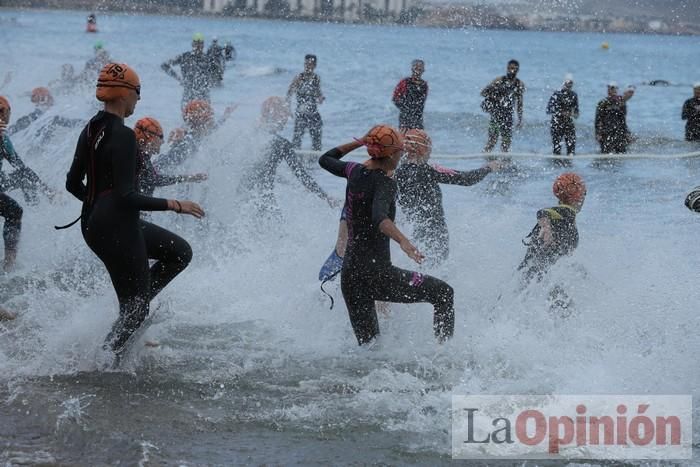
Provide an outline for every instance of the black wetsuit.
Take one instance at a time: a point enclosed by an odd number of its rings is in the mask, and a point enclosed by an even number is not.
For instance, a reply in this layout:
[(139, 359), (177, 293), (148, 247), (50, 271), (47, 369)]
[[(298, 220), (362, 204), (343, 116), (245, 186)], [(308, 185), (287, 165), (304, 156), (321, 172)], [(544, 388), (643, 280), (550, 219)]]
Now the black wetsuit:
[(546, 272), (560, 257), (571, 254), (578, 245), (579, 237), (576, 225), (576, 211), (570, 206), (561, 204), (555, 207), (540, 210), (537, 214), (537, 219), (548, 218), (551, 226), (552, 238), (550, 245), (545, 246), (539, 237), (541, 229), (539, 223), (535, 226), (527, 238), (529, 239), (527, 252), (518, 270), (524, 270), (524, 282), (528, 283), (535, 278), (540, 281)]
[(348, 240), (341, 275), (341, 287), (353, 329), (360, 345), (368, 342), (380, 334), (374, 300), (403, 303), (430, 302), (435, 308), (433, 327), (436, 337), (442, 339), (452, 337), (454, 326), (454, 290), (445, 282), (431, 276), (398, 268), (391, 264), (390, 251), (390, 239), (379, 230), (380, 223), (386, 219), (393, 220), (396, 212), (395, 201), (397, 190), (396, 182), (380, 170), (370, 170), (361, 164), (341, 161), (342, 153), (336, 147), (322, 155), (319, 162), (324, 169), (337, 176), (347, 178), (346, 197), (346, 215), (348, 227)]
[(255, 194), (256, 203), (260, 212), (275, 215), (279, 215), (279, 210), (274, 193), (275, 178), (278, 168), (282, 162), (286, 162), (294, 175), (304, 186), (309, 191), (316, 194), (322, 199), (327, 201), (331, 199), (312, 177), (304, 167), (291, 142), (277, 135), (272, 135), (272, 139), (265, 148), (263, 159), (256, 164), (250, 177), (246, 179), (243, 186), (246, 190)]
[(150, 156), (141, 150), (137, 150), (137, 165), (136, 169), (137, 179), (137, 186), (140, 193), (147, 196), (152, 196), (156, 187), (160, 187), (172, 185), (185, 181), (185, 177), (181, 176), (165, 175), (158, 173), (153, 164)]
[(322, 129), (323, 123), (318, 108), (318, 102), (322, 95), (320, 84), (320, 77), (313, 72), (303, 72), (296, 76), (289, 89), (288, 96), (295, 92), (297, 101), (295, 112), (295, 120), (293, 138), (293, 144), (295, 148), (300, 148), (303, 135), (308, 128), (312, 140), (312, 149), (320, 152), (322, 145)]
[(700, 98), (692, 97), (694, 98), (689, 99), (684, 103), (682, 111), (682, 119), (687, 121), (685, 129), (685, 139), (688, 141), (700, 141)]
[(223, 80), (225, 65), (224, 48), (216, 43), (212, 43), (206, 53), (211, 63), (211, 80), (213, 85), (220, 85)]
[[(115, 115), (101, 111), (94, 116), (80, 135), (66, 184), (67, 190), (83, 202), (81, 222), (82, 234), (88, 246), (105, 264), (119, 300), (120, 313), (106, 341), (117, 354), (122, 351), (128, 339), (148, 315), (150, 301), (189, 264), (192, 256), (191, 248), (184, 239), (162, 228), (140, 219), (140, 211), (167, 211), (167, 200), (143, 196), (136, 191), (136, 144), (134, 132), (123, 124), (123, 120)], [(154, 263), (149, 269), (149, 259), (156, 259)], [(82, 182), (87, 175), (87, 186)]]
[(181, 83), (184, 87), (182, 101), (183, 105), (193, 100), (198, 99), (209, 101), (210, 97), (210, 88), (212, 84), (212, 62), (209, 56), (203, 52), (194, 52), (190, 51), (182, 54), (173, 59), (162, 64), (161, 67), (167, 74), (179, 80), (180, 79), (172, 68), (175, 64), (180, 66), (182, 75), (181, 79)]
[(192, 154), (195, 153), (200, 143), (202, 138), (195, 135), (191, 130), (186, 130), (184, 136), (173, 144), (168, 152), (160, 155), (153, 164), (158, 171), (169, 170), (179, 166)]
[(449, 236), (443, 208), (441, 189), (439, 183), (466, 186), (474, 185), (482, 180), (491, 172), (491, 168), (483, 168), (472, 171), (466, 171), (462, 172), (422, 163), (418, 164), (409, 162), (400, 165), (395, 173), (395, 178), (398, 185), (398, 202), (407, 218), (413, 225), (413, 236), (428, 248), (428, 252), (433, 254), (438, 261), (446, 259), (449, 253)]
[(520, 79), (501, 76), (495, 80), (482, 90), (482, 95), (484, 99), (481, 106), (483, 110), (489, 113), (491, 117), (489, 127), (489, 138), (496, 138), (500, 135), (503, 141), (505, 141), (509, 146), (512, 138), (513, 120), (513, 112), (517, 109), (518, 113), (522, 111), (523, 96), (525, 91), (525, 85)]
[(564, 139), (567, 149), (567, 155), (571, 155), (575, 154), (576, 134), (573, 117), (578, 115), (579, 111), (578, 96), (574, 91), (565, 88), (555, 92), (551, 97), (546, 108), (547, 114), (552, 114), (551, 123), (551, 132), (553, 147), (553, 154), (557, 155), (561, 154), (561, 140)]
[(420, 79), (416, 80), (411, 77), (408, 77), (401, 80), (394, 89), (392, 100), (399, 110), (399, 127), (402, 129), (424, 129), (423, 119), (425, 103), (427, 99), (429, 88), (427, 81)]
[(626, 117), (627, 111), (626, 102), (622, 96), (614, 96), (601, 100), (597, 106), (595, 116), (595, 126), (596, 136), (601, 138), (600, 145), (602, 154), (613, 154), (626, 153), (630, 138), (630, 133), (627, 126)]

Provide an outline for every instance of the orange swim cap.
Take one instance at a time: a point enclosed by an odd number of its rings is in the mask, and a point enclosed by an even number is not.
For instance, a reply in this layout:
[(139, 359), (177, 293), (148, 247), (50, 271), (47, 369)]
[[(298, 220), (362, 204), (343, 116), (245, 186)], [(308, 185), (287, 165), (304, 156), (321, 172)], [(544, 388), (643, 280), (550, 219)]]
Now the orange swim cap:
[(565, 204), (575, 204), (580, 202), (585, 198), (586, 192), (586, 187), (584, 181), (578, 174), (568, 172), (561, 175), (556, 179), (553, 185), (553, 193), (559, 200), (561, 202)]
[(205, 127), (213, 124), (214, 113), (209, 103), (203, 100), (192, 100), (184, 108), (182, 112), (183, 114), (183, 120), (191, 127)]
[(411, 156), (425, 157), (431, 153), (432, 147), (432, 142), (427, 132), (421, 129), (408, 129), (404, 135), (404, 147), (407, 154)]
[(125, 64), (109, 63), (103, 67), (99, 74), (96, 87), (96, 98), (103, 102), (113, 101), (119, 98), (128, 96), (130, 89), (140, 95), (140, 81), (138, 76), (135, 71)]
[(161, 143), (164, 138), (163, 130), (159, 122), (155, 118), (149, 117), (144, 117), (137, 121), (134, 127), (135, 136), (138, 144), (147, 144), (156, 139), (160, 140)]
[(365, 140), (365, 144), (367, 148), (368, 155), (373, 159), (378, 159), (390, 157), (403, 150), (403, 136), (394, 128), (388, 125), (375, 125), (367, 134)]
[(31, 102), (35, 104), (39, 104), (52, 105), (53, 103), (53, 98), (51, 94), (49, 89), (45, 87), (37, 87), (32, 90), (31, 95)]
[(271, 96), (264, 100), (261, 107), (261, 120), (263, 124), (275, 125), (286, 122), (291, 112), (287, 103), (282, 97), (276, 96)]
[(0, 108), (11, 110), (11, 107), (8, 99), (3, 96), (0, 96)]

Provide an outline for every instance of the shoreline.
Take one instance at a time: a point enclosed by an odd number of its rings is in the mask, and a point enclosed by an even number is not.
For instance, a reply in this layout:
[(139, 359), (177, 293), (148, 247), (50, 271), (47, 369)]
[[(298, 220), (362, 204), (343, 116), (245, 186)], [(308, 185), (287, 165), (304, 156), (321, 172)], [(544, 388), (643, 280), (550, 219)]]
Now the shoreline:
[(0, 11), (12, 11), (19, 12), (23, 10), (32, 11), (72, 11), (85, 15), (90, 11), (98, 13), (98, 25), (100, 14), (130, 14), (142, 16), (155, 15), (179, 17), (183, 16), (227, 20), (231, 19), (240, 20), (256, 20), (286, 22), (344, 24), (353, 25), (411, 27), (418, 28), (487, 31), (542, 32), (582, 34), (623, 34), (668, 36), (681, 37), (695, 37), (700, 36), (700, 25), (698, 29), (699, 33), (686, 32), (638, 31), (630, 30), (609, 30), (575, 29), (537, 28), (529, 27), (519, 24), (509, 26), (505, 25), (492, 24), (485, 26), (464, 23), (456, 24), (448, 24), (432, 23), (428, 21), (403, 22), (393, 19), (385, 21), (348, 21), (337, 19), (296, 15), (284, 17), (260, 14), (232, 14), (210, 13), (199, 10), (184, 10), (172, 7), (137, 8), (129, 8), (99, 7), (94, 9), (82, 8), (76, 4), (69, 6), (55, 6), (51, 5), (31, 6), (18, 6), (4, 5), (0, 6)]

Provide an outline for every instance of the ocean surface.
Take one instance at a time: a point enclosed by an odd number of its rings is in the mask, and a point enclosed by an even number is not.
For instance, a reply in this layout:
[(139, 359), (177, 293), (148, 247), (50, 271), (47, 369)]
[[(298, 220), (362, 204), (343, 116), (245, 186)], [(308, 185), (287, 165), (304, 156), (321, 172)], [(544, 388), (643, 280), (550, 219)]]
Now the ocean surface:
[[(99, 39), (114, 59), (133, 65), (142, 79), (142, 98), (127, 125), (146, 115), (160, 119), (167, 133), (180, 125), (181, 87), (159, 69), (162, 62), (188, 49), (194, 32), (233, 41), (239, 56), (211, 97), (218, 116), (229, 103), (240, 105), (231, 118), (209, 137), (181, 172), (208, 171), (208, 183), (159, 189), (157, 195), (199, 201), (209, 215), (203, 221), (158, 212), (151, 219), (187, 238), (194, 250), (194, 262), (153, 302), (153, 322), (119, 371), (104, 371), (103, 340), (117, 314), (117, 301), (104, 267), (84, 244), (78, 227), (57, 232), (52, 227), (76, 218), (81, 205), (62, 189), (80, 128), (46, 134), (43, 127), (55, 115), (88, 120), (98, 107), (91, 84), (56, 96), (56, 105), (29, 129), (12, 137), (20, 156), (50, 185), (63, 193), (55, 200), (26, 204), (19, 192), (9, 193), (23, 203), (24, 216), (17, 271), (0, 277), (0, 303), (19, 312), (15, 322), (0, 322), (0, 465), (20, 465), (448, 465), (451, 461), (451, 396), (465, 394), (691, 394), (700, 397), (698, 287), (700, 218), (683, 207), (684, 195), (700, 181), (700, 160), (675, 157), (699, 149), (684, 142), (680, 108), (697, 80), (698, 38), (688, 37), (461, 30), (135, 15), (98, 15), (99, 34), (84, 33), (86, 12), (4, 10), (0, 10), (0, 83), (11, 73), (0, 93), (12, 100), (14, 120), (32, 110), (28, 92), (57, 78), (64, 62), (80, 71)], [(608, 80), (638, 87), (629, 105), (628, 125), (637, 138), (630, 151), (666, 157), (597, 165), (588, 160), (575, 161), (572, 167), (585, 178), (589, 194), (578, 220), (581, 242), (573, 257), (560, 261), (541, 285), (518, 294), (516, 268), (526, 251), (521, 242), (536, 222), (536, 210), (554, 204), (551, 182), (563, 170), (540, 158), (518, 159), (518, 174), (491, 175), (477, 186), (443, 188), (451, 241), (450, 260), (438, 267), (418, 267), (449, 282), (456, 290), (456, 328), (453, 340), (438, 346), (431, 333), (432, 313), (429, 305), (393, 305), (380, 322), (382, 337), (371, 349), (357, 347), (337, 283), (329, 287), (337, 302), (333, 310), (318, 288), (317, 271), (334, 245), (340, 213), (303, 188), (283, 166), (276, 191), (283, 218), (280, 223), (257, 217), (240, 186), (259, 157), (263, 137), (257, 128), (258, 108), (266, 96), (284, 94), (306, 53), (317, 53), (323, 90), (324, 148), (330, 148), (364, 134), (374, 123), (398, 121), (390, 96), (397, 81), (409, 73), (411, 59), (424, 58), (430, 90), (425, 119), (436, 153), (479, 154), (486, 140), (487, 117), (480, 110), (479, 90), (503, 71), (509, 58), (519, 59), (526, 91), (524, 127), (514, 135), (513, 151), (543, 154), (551, 152), (545, 104), (566, 73), (573, 73), (581, 104), (578, 153), (596, 153), (592, 124), (596, 102), (604, 97)], [(569, 318), (550, 314), (545, 297), (554, 283), (564, 286), (576, 304)], [(338, 200), (344, 195), (344, 182), (311, 167), (312, 175)], [(465, 170), (480, 167), (482, 160), (440, 160), (436, 162)], [(393, 249), (394, 263), (402, 267), (414, 268), (398, 248)], [(656, 88), (641, 83), (665, 79), (674, 85)], [(398, 224), (410, 236), (411, 230), (399, 212)], [(144, 347), (145, 338), (160, 342), (159, 348)], [(513, 465), (547, 465), (532, 461)]]

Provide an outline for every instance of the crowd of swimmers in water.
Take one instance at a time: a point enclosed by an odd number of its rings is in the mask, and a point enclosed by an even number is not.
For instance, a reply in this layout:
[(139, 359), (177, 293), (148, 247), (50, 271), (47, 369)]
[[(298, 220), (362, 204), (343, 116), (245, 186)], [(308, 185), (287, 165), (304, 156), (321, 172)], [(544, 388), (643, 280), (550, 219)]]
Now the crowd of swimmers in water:
[[(315, 149), (321, 149), (321, 120), (317, 106), (325, 100), (315, 71), (317, 56), (306, 55), (303, 71), (292, 80), (286, 97), (271, 96), (261, 104), (260, 124), (270, 137), (259, 162), (241, 189), (256, 193), (255, 202), (261, 211), (276, 216), (280, 212), (274, 195), (276, 171), (284, 161), (305, 188), (335, 208), (341, 208), (337, 242), (318, 275), (323, 282), (338, 276), (352, 327), (360, 346), (378, 337), (377, 302), (430, 303), (434, 306), (434, 333), (439, 342), (450, 338), (454, 330), (454, 291), (445, 281), (421, 272), (401, 269), (391, 264), (390, 241), (395, 241), (406, 255), (414, 261), (440, 263), (449, 257), (449, 240), (440, 184), (470, 186), (507, 167), (507, 160), (491, 160), (477, 170), (460, 171), (429, 164), (433, 142), (423, 127), (423, 112), (429, 85), (421, 78), (426, 66), (420, 59), (412, 63), (412, 75), (398, 82), (392, 98), (399, 110), (399, 128), (375, 124), (362, 138), (350, 139), (320, 155), (319, 165), (335, 176), (346, 179), (345, 201), (340, 205), (313, 179), (296, 150), (308, 129)], [(64, 229), (78, 222), (86, 244), (105, 265), (119, 301), (119, 315), (105, 341), (105, 349), (114, 353), (117, 362), (150, 312), (150, 302), (191, 262), (193, 250), (185, 239), (144, 219), (142, 211), (169, 211), (202, 219), (205, 210), (192, 200), (153, 198), (155, 188), (179, 183), (207, 181), (206, 173), (178, 174), (178, 168), (216, 127), (224, 123), (235, 108), (229, 106), (218, 120), (209, 101), (209, 88), (201, 89), (201, 67), (210, 66), (199, 60), (204, 40), (197, 34), (193, 41), (193, 50), (163, 64), (163, 69), (183, 83), (183, 126), (171, 132), (169, 152), (160, 153), (166, 135), (157, 119), (144, 116), (131, 129), (123, 121), (133, 114), (140, 97), (141, 85), (137, 72), (126, 63), (103, 63), (96, 78), (95, 96), (105, 107), (87, 122), (60, 118), (51, 124), (69, 127), (83, 126), (67, 176), (66, 189), (82, 203), (81, 215)], [(523, 286), (540, 281), (557, 259), (573, 253), (579, 241), (576, 219), (588, 193), (583, 178), (568, 171), (555, 178), (552, 189), (557, 203), (536, 212), (536, 223), (526, 240), (527, 250), (519, 268)], [(1, 161), (6, 160), (15, 170), (0, 176), (0, 216), (4, 217), (5, 272), (14, 269), (21, 229), (22, 207), (8, 192), (21, 189), (27, 203), (36, 203), (39, 193), (51, 198), (56, 194), (19, 158), (9, 136), (28, 127), (39, 117), (31, 114), (11, 124), (11, 103), (0, 95)], [(510, 60), (506, 73), (483, 89), (482, 109), (491, 115), (487, 152), (494, 148), (499, 136), (505, 153), (510, 147), (514, 112), (522, 124), (524, 84), (517, 78), (519, 63)], [(596, 113), (596, 132), (604, 152), (624, 152), (629, 137), (624, 118), (632, 89), (619, 96), (616, 85), (610, 83), (607, 98), (600, 102)], [(558, 155), (562, 138), (570, 155), (576, 150), (573, 121), (578, 115), (578, 99), (572, 89), (574, 80), (568, 75), (561, 89), (552, 96), (547, 109), (551, 114), (554, 150)], [(683, 106), (683, 116), (688, 122), (688, 140), (700, 138), (700, 86), (695, 86), (695, 96)], [(38, 87), (31, 95), (40, 116), (53, 103), (50, 90)], [(556, 288), (550, 292), (551, 305), (564, 313), (572, 304), (565, 291)], [(394, 224), (397, 201), (413, 229), (411, 240)], [(292, 142), (280, 135), (292, 114), (290, 102), (296, 96), (294, 135)], [(700, 212), (700, 186), (686, 197), (687, 208)], [(364, 147), (369, 157), (361, 163), (342, 160), (347, 154)], [(14, 319), (13, 312), (0, 308), (0, 319)]]

